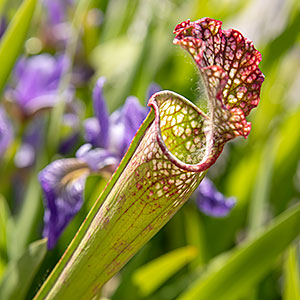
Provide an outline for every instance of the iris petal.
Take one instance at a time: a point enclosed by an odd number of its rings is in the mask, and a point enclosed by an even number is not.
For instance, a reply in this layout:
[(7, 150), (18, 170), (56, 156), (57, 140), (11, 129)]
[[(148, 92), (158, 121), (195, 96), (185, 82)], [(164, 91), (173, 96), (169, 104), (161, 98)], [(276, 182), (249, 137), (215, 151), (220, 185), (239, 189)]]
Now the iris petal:
[(39, 174), (39, 180), (43, 190), (44, 194), (45, 208), (46, 206), (44, 218), (45, 225), (43, 235), (48, 238), (48, 245), (49, 249), (53, 248), (64, 229), (77, 212), (79, 211), (82, 205), (83, 197), (83, 192), (87, 176), (90, 174), (90, 169), (86, 163), (79, 159), (73, 158), (63, 159), (55, 161), (42, 170)]
[(94, 88), (93, 93), (93, 100), (94, 112), (97, 119), (98, 120), (100, 129), (97, 141), (95, 141), (93, 145), (94, 147), (98, 147), (107, 148), (108, 144), (109, 134), (109, 115), (107, 110), (106, 103), (103, 96), (103, 86), (105, 81), (105, 77), (100, 77), (97, 82)]
[(72, 96), (72, 91), (68, 90), (63, 97), (59, 97), (57, 90), (60, 79), (63, 73), (67, 68), (69, 63), (68, 59), (64, 56), (53, 57), (47, 54), (43, 54), (34, 56), (27, 59), (23, 58), (20, 59), (15, 69), (14, 75), (17, 82), (16, 88), (8, 90), (7, 96), (12, 98), (13, 101), (17, 103), (22, 112), (26, 116), (31, 115), (40, 110), (46, 108), (53, 107), (61, 98), (69, 100)]
[(100, 132), (100, 126), (97, 118), (93, 117), (94, 118), (89, 118), (85, 120), (84, 125), (84, 138), (86, 142), (91, 144), (95, 146), (96, 147), (100, 144), (99, 140)]
[(122, 121), (124, 125), (124, 133), (123, 142), (121, 143), (120, 154), (121, 158), (124, 155), (128, 148), (133, 138), (141, 124), (145, 118), (149, 110), (148, 108), (144, 107), (141, 105), (136, 97), (131, 96), (127, 98), (122, 110), (121, 115), (122, 113)]
[(227, 198), (215, 188), (214, 184), (208, 179), (204, 178), (195, 192), (197, 204), (200, 210), (204, 213), (210, 216), (217, 217), (224, 217), (229, 214), (229, 213), (234, 206), (236, 202), (235, 198), (231, 197)]
[(113, 170), (116, 167), (119, 161), (118, 157), (109, 151), (105, 149), (101, 148), (98, 148), (92, 149), (91, 144), (84, 144), (84, 145), (80, 147), (76, 153), (76, 156), (87, 163), (87, 164), (91, 170), (91, 171), (96, 172), (96, 173), (109, 166), (113, 166)]
[(5, 112), (3, 108), (1, 106), (0, 108), (0, 159), (2, 155), (3, 156), (7, 148), (11, 142), (13, 137), (13, 131), (11, 123), (7, 117)]

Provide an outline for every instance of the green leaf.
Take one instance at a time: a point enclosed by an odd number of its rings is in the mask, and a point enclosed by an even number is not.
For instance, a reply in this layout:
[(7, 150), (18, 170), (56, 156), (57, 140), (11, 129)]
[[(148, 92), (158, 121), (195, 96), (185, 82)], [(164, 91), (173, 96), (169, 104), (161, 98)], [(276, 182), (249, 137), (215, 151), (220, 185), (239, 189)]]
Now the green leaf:
[(240, 246), (233, 250), (226, 258), (221, 260), (217, 258), (211, 263), (206, 273), (193, 284), (179, 299), (182, 300), (192, 300), (196, 299), (207, 300), (215, 299), (222, 300), (229, 299), (231, 300), (236, 299), (250, 286), (258, 282), (261, 277), (271, 268), (279, 255), (300, 233), (300, 203), (291, 209), (287, 210), (274, 220), (265, 230), (255, 237), (245, 242)]
[(274, 138), (271, 138), (265, 146), (265, 148), (262, 152), (261, 162), (258, 173), (255, 180), (255, 185), (254, 185), (252, 201), (250, 201), (249, 210), (249, 229), (248, 227), (249, 234), (253, 234), (262, 227), (265, 222), (267, 213), (268, 203), (270, 197), (269, 193), (272, 176), (274, 157), (277, 149), (274, 145)]
[(292, 246), (288, 249), (285, 264), (285, 270), (284, 275), (285, 279), (284, 282), (284, 287), (283, 300), (300, 300), (300, 287), (299, 266), (299, 254), (297, 250), (296, 246)]
[(166, 254), (161, 256), (136, 270), (133, 276), (133, 283), (137, 286), (139, 290), (141, 295), (145, 297), (152, 293), (168, 279), (178, 271), (185, 265), (191, 261), (197, 256), (198, 252), (196, 247), (192, 246), (187, 246), (172, 251)]
[(37, 0), (24, 0), (22, 4), (19, 8), (1, 40), (0, 47), (0, 66), (1, 64), (0, 73), (0, 94), (4, 87), (12, 69), (19, 55), (23, 48), (24, 42), (27, 36), (28, 31), (30, 26), (34, 11), (36, 6)]
[(35, 275), (46, 254), (47, 250), (47, 239), (43, 239), (30, 244), (25, 252), (16, 260), (10, 262), (3, 277), (2, 281), (0, 285), (0, 299), (3, 300), (18, 300), (25, 299), (26, 294)]
[(10, 217), (10, 213), (6, 202), (2, 195), (0, 195), (0, 279), (2, 275), (6, 265), (7, 257), (7, 238), (8, 224)]
[(201, 217), (198, 210), (195, 206), (190, 205), (186, 205), (183, 209), (185, 233), (187, 243), (196, 247), (198, 252), (197, 257), (190, 263), (190, 267), (194, 269), (200, 266), (204, 265), (207, 255), (206, 243), (204, 225), (202, 222)]
[(4, 249), (6, 249), (7, 243), (7, 223), (9, 216), (9, 211), (5, 200), (1, 194), (0, 197), (0, 253), (0, 260), (1, 258), (1, 254)]
[(6, 0), (0, 0), (0, 15), (2, 16), (5, 14), (3, 12), (5, 8), (6, 2)]
[(30, 241), (30, 236), (35, 228), (37, 221), (38, 214), (41, 208), (42, 204), (40, 198), (41, 191), (39, 183), (37, 179), (37, 173), (33, 172), (31, 175), (25, 195), (22, 207), (19, 215), (16, 217), (14, 229), (11, 235), (8, 250), (10, 259), (15, 259), (19, 257), (23, 253)]

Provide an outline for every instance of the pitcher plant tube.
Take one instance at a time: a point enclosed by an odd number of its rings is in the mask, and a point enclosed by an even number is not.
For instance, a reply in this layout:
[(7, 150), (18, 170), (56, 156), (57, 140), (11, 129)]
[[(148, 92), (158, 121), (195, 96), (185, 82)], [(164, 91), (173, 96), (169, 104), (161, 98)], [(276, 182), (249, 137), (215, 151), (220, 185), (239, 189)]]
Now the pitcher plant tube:
[(204, 88), (204, 95), (207, 101), (208, 112), (204, 112), (184, 97), (170, 91), (164, 91), (153, 94), (148, 103), (152, 109), (138, 131), (121, 163), (62, 258), (39, 291), (35, 299), (91, 299), (100, 293), (102, 285), (119, 271), (132, 256), (152, 237), (161, 229), (187, 200), (200, 183), (209, 167), (213, 165), (222, 151), (226, 142), (238, 136), (247, 137), (252, 125), (245, 119), (252, 109), (258, 105), (260, 90), (264, 77), (258, 66), (261, 59), (260, 53), (254, 48), (253, 43), (234, 29), (224, 30), (220, 29), (223, 22), (209, 18), (204, 18), (194, 22), (188, 20), (176, 26), (174, 44), (181, 46), (190, 53), (198, 68)]

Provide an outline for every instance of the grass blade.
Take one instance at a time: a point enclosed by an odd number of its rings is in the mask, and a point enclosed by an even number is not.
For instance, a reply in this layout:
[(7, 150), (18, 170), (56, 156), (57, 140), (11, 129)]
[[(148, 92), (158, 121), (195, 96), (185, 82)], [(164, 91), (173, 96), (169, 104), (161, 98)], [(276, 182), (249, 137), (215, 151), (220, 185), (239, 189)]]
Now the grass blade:
[(296, 246), (292, 246), (288, 249), (285, 264), (285, 283), (284, 287), (283, 300), (300, 300), (300, 286), (299, 267), (298, 254)]
[(47, 240), (43, 239), (30, 244), (26, 251), (16, 260), (12, 261), (8, 266), (4, 275), (2, 281), (0, 285), (0, 299), (4, 300), (8, 300), (12, 299), (17, 300), (25, 299), (27, 291), (38, 269), (46, 254), (47, 250)]
[(111, 190), (114, 186), (121, 173), (122, 173), (135, 150), (136, 149), (141, 138), (144, 134), (149, 124), (153, 121), (155, 112), (151, 111), (141, 126), (131, 144), (127, 152), (123, 158), (119, 166), (113, 175), (108, 184), (106, 188), (102, 193), (89, 213), (86, 219), (78, 231), (75, 237), (71, 243), (61, 259), (43, 285), (34, 299), (37, 300), (44, 299), (49, 292), (52, 288), (60, 274), (61, 273), (81, 241), (102, 204)]
[(140, 294), (144, 297), (149, 295), (152, 293), (168, 279), (178, 271), (185, 265), (191, 261), (196, 257), (198, 252), (196, 247), (192, 246), (187, 246), (172, 251), (166, 254), (161, 256), (145, 265), (136, 270), (133, 276), (133, 280), (134, 284), (139, 288)]

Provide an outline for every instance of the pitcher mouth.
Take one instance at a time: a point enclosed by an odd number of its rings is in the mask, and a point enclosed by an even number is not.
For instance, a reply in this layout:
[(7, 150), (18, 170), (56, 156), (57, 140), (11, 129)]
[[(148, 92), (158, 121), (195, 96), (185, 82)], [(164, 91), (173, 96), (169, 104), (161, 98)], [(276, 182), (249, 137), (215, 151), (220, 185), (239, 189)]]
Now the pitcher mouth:
[(202, 172), (209, 168), (215, 161), (218, 157), (213, 157), (211, 149), (213, 145), (211, 119), (195, 105), (187, 99), (180, 95), (170, 91), (163, 91), (155, 94), (150, 99), (148, 105), (153, 107), (155, 112), (155, 124), (157, 132), (157, 140), (162, 152), (166, 155), (168, 159), (178, 167), (184, 170), (194, 172)]

